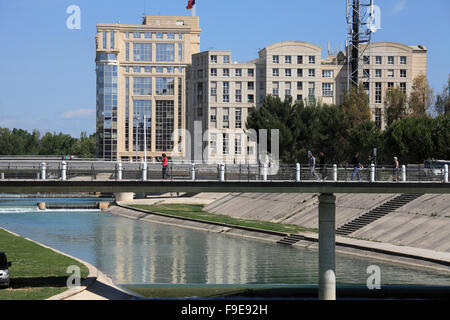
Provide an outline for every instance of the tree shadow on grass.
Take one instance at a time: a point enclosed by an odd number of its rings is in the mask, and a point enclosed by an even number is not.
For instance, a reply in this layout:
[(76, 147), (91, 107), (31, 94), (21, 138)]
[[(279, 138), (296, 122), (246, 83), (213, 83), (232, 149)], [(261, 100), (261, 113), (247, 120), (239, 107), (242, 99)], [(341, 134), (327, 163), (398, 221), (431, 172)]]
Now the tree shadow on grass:
[(16, 278), (12, 278), (10, 286), (12, 289), (33, 288), (42, 287), (66, 287), (67, 283), (68, 276), (61, 276), (59, 277), (30, 277)]

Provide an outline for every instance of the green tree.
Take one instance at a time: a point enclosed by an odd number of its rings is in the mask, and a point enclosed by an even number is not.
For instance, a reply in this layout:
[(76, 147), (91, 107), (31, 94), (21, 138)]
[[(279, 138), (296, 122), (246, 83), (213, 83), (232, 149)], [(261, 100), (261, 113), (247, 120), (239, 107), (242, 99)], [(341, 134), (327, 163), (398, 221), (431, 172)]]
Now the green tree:
[(410, 95), (409, 102), (409, 107), (413, 116), (421, 116), (432, 110), (431, 109), (433, 102), (433, 91), (429, 85), (426, 75), (420, 73), (413, 81), (412, 90)]
[[(378, 150), (382, 151), (382, 133), (380, 129), (376, 126), (374, 122), (370, 121), (366, 121), (351, 129), (348, 139), (348, 142), (352, 148), (351, 156), (355, 152), (360, 152), (360, 158), (362, 162), (373, 162), (373, 148), (377, 148)], [(378, 162), (383, 161), (379, 157)]]
[(399, 88), (395, 88), (387, 91), (385, 100), (384, 105), (385, 115), (387, 126), (390, 126), (394, 122), (403, 118), (406, 116), (407, 108), (407, 101), (408, 103), (407, 95)]
[(435, 112), (439, 115), (445, 115), (450, 114), (450, 73), (449, 76), (448, 81), (446, 86), (444, 86), (443, 91), (442, 93), (437, 95), (436, 97), (435, 108)]
[(59, 133), (59, 134), (47, 132), (42, 138), (38, 154), (41, 155), (68, 155), (76, 141), (76, 139), (67, 134)]
[(70, 151), (70, 155), (75, 155), (81, 158), (95, 158), (96, 154), (96, 135), (95, 133), (91, 135), (88, 137), (85, 131), (80, 134), (80, 139), (77, 140), (73, 145)]
[(340, 109), (343, 115), (346, 126), (350, 129), (355, 127), (362, 123), (371, 119), (371, 116), (369, 104), (369, 98), (361, 84), (358, 89), (353, 87), (348, 91), (344, 94), (343, 102), (340, 106)]

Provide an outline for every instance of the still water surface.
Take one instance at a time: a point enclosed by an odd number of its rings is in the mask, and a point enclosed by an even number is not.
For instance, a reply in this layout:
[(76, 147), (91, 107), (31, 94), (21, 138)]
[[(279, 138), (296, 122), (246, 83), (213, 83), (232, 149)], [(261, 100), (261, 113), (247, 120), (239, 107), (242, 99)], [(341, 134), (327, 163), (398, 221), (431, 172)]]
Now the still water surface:
[[(137, 221), (97, 211), (57, 210), (37, 211), (36, 204), (40, 199), (4, 199), (0, 200), (0, 226), (89, 262), (110, 276), (117, 284), (318, 284), (318, 255), (317, 251), (233, 237), (225, 235)], [(450, 274), (421, 270), (370, 260), (336, 255), (336, 275), (338, 284), (367, 284), (367, 266), (376, 265), (381, 268), (381, 284), (401, 284), (450, 285)], [(41, 199), (47, 203), (64, 202), (68, 203), (81, 202), (86, 203), (96, 201), (91, 199), (48, 199)], [(0, 245), (0, 251), (7, 250)]]

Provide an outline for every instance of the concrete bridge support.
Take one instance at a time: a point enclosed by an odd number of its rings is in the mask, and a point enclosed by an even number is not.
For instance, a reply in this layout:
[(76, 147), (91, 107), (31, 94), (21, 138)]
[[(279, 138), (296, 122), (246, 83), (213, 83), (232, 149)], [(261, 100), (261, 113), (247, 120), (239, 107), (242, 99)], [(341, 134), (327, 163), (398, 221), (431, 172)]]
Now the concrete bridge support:
[(318, 207), (319, 215), (319, 300), (336, 300), (336, 288), (335, 265), (335, 205), (336, 197), (331, 193), (324, 193), (319, 195), (319, 209)]
[(120, 193), (114, 193), (115, 202), (116, 201), (133, 201), (134, 197), (134, 193), (130, 192), (124, 192)]

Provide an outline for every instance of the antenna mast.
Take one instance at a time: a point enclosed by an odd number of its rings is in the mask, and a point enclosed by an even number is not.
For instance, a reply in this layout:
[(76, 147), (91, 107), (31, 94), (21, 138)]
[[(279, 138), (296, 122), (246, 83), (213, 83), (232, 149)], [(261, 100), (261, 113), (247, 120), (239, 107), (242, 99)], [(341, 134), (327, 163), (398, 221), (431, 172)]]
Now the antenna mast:
[(365, 82), (370, 88), (370, 72), (365, 72), (364, 65), (370, 70), (370, 51), (371, 35), (373, 31), (371, 28), (371, 24), (373, 17), (373, 0), (346, 0), (346, 17), (348, 29), (347, 40), (347, 91), (352, 87), (359, 88), (360, 82)]

